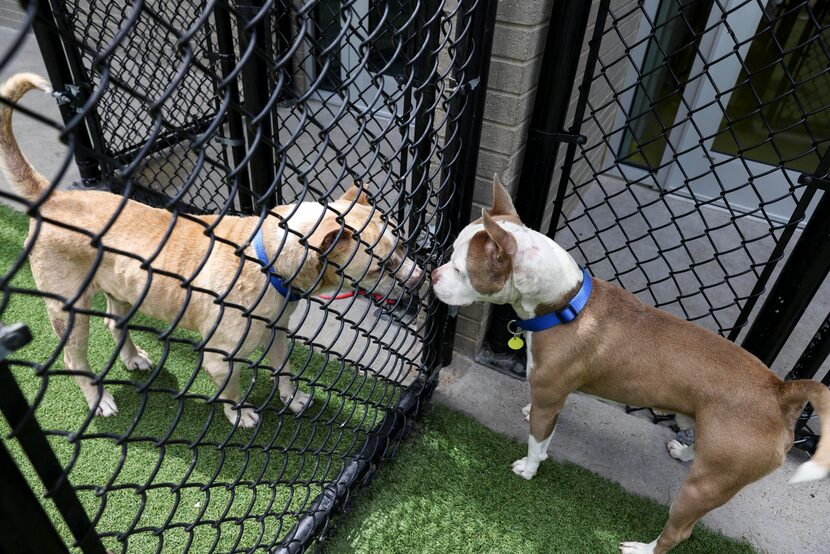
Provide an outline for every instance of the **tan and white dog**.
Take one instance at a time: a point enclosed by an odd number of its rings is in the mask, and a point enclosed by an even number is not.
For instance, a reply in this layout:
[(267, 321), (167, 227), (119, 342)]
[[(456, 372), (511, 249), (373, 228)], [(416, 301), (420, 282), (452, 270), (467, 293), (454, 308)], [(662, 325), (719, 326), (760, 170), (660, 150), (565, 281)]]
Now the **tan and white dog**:
[[(272, 366), (288, 368), (285, 328), (296, 306), (271, 286), (251, 242), (261, 223), (264, 248), (274, 273), (290, 281), (291, 288), (312, 294), (352, 285), (383, 294), (420, 284), (424, 272), (404, 254), (403, 243), (355, 185), (329, 207), (311, 202), (276, 207), (262, 223), (259, 217), (201, 216), (192, 221), (104, 191), (52, 191), (37, 208), (43, 224), (31, 221), (27, 245), (31, 267), (38, 289), (46, 293), (45, 302), (54, 331), (64, 340), (64, 366), (72, 372), (91, 409), (103, 417), (118, 413), (112, 394), (94, 382), (87, 356), (89, 316), (85, 314), (96, 291), (102, 291), (107, 297), (108, 326), (119, 347), (121, 359), (129, 370), (149, 370), (154, 364), (131, 340), (123, 319), (135, 305), (142, 313), (182, 328), (198, 331), (204, 338), (203, 366), (214, 382), (227, 419), (241, 427), (254, 427), (261, 417), (258, 410), (242, 404), (238, 367), (258, 347), (263, 345)], [(17, 193), (29, 202), (40, 201), (51, 184), (24, 159), (12, 132), (12, 109), (4, 103), (0, 109), (0, 166)], [(16, 104), (28, 90), (52, 91), (45, 79), (33, 74), (17, 74), (1, 86), (0, 95)], [(303, 410), (310, 398), (293, 384), (288, 371), (279, 371), (279, 396), (295, 413)], [(50, 222), (67, 224), (83, 233)]]
[[(531, 388), (530, 427), (527, 456), (513, 463), (513, 473), (530, 480), (544, 459), (565, 400), (571, 392), (580, 391), (625, 404), (664, 409), (695, 420), (696, 445), (687, 447), (674, 440), (667, 444), (670, 455), (680, 460), (694, 460), (682, 487), (671, 505), (669, 519), (659, 537), (649, 544), (630, 542), (620, 544), (621, 553), (664, 553), (688, 537), (697, 521), (706, 513), (730, 500), (741, 488), (780, 467), (792, 443), (794, 425), (806, 401), (813, 403), (823, 425), (830, 429), (830, 391), (817, 381), (782, 381), (750, 353), (712, 332), (640, 302), (634, 295), (599, 279), (592, 279), (593, 289), (584, 308), (573, 321), (528, 334), (528, 379)], [(436, 269), (431, 276), (436, 297), (450, 305), (459, 306), (481, 301), (511, 305), (523, 320), (563, 309), (580, 289), (584, 275), (572, 257), (555, 242), (521, 224), (510, 197), (495, 177), (493, 207), (459, 233), (450, 262)], [(830, 470), (830, 438), (820, 440), (814, 459), (801, 465), (792, 480), (796, 482), (823, 478)]]

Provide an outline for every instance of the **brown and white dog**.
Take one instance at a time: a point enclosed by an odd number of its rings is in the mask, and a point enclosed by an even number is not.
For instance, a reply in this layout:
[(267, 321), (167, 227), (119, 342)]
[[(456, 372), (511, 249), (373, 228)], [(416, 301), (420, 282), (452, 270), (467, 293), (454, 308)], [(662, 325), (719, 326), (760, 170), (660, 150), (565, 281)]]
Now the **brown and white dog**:
[[(794, 424), (806, 401), (814, 405), (823, 426), (830, 428), (830, 391), (815, 380), (782, 381), (750, 353), (714, 333), (640, 302), (633, 294), (599, 279), (593, 279), (593, 289), (586, 306), (573, 321), (528, 335), (528, 379), (531, 388), (530, 427), (527, 456), (513, 463), (513, 473), (530, 480), (544, 459), (566, 397), (575, 390), (626, 404), (664, 409), (692, 419), (696, 427), (696, 445), (687, 447), (674, 440), (667, 444), (669, 453), (678, 460), (695, 460), (671, 508), (668, 521), (658, 538), (649, 544), (626, 542), (619, 545), (622, 553), (664, 553), (688, 537), (697, 521), (706, 513), (730, 500), (741, 488), (780, 467), (792, 443)], [(459, 233), (450, 262), (436, 269), (431, 276), (436, 297), (450, 305), (459, 306), (481, 301), (511, 305), (523, 320), (562, 309), (580, 289), (584, 275), (573, 258), (555, 242), (522, 224), (505, 189), (495, 177), (493, 207)], [(801, 465), (792, 480), (796, 482), (823, 478), (830, 470), (830, 438), (822, 439), (812, 460)]]
[[(241, 427), (255, 427), (261, 415), (253, 407), (241, 405), (238, 363), (262, 345), (273, 367), (288, 367), (286, 334), (272, 327), (285, 329), (296, 306), (270, 286), (251, 242), (261, 222), (265, 250), (276, 275), (290, 279), (291, 288), (310, 294), (352, 285), (383, 294), (420, 284), (424, 272), (403, 253), (403, 243), (355, 185), (329, 207), (311, 202), (276, 207), (262, 223), (259, 217), (201, 216), (192, 221), (104, 191), (52, 191), (37, 208), (45, 223), (31, 222), (27, 246), (33, 275), (39, 290), (56, 296), (44, 298), (53, 329), (64, 341), (64, 361), (96, 415), (110, 416), (118, 412), (112, 395), (94, 382), (87, 357), (89, 316), (84, 315), (96, 291), (102, 291), (107, 297), (108, 326), (120, 349), (120, 357), (129, 370), (149, 370), (154, 363), (131, 341), (123, 319), (135, 305), (147, 315), (182, 328), (198, 331), (204, 338), (203, 366), (215, 384), (227, 418)], [(23, 156), (13, 135), (11, 107), (0, 106), (0, 166), (17, 193), (28, 201), (39, 201), (51, 185)], [(35, 74), (17, 74), (1, 86), (0, 95), (16, 104), (28, 90), (52, 91), (47, 81)], [(310, 396), (296, 389), (288, 372), (279, 372), (279, 396), (295, 413), (304, 409)], [(86, 234), (47, 222), (58, 222), (85, 230)]]

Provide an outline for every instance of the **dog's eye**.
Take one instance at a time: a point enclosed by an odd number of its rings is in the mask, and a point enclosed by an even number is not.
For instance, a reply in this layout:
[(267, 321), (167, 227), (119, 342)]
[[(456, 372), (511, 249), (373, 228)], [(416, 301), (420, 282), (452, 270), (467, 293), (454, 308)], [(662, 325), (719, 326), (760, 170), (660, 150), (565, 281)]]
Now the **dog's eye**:
[(461, 274), (461, 272), (459, 268), (455, 266), (453, 266), (453, 269), (456, 274)]

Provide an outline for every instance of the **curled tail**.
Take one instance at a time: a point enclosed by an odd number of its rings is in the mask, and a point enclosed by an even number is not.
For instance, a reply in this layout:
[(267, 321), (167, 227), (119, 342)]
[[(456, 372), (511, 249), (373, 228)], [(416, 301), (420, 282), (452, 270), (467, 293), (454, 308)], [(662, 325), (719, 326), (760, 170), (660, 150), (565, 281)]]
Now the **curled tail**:
[[(784, 400), (785, 404), (802, 406), (806, 402), (810, 402), (818, 416), (822, 429), (830, 430), (830, 389), (817, 381), (807, 380), (786, 381), (784, 392)], [(830, 472), (830, 431), (820, 438), (814, 455), (811, 460), (800, 465), (790, 482), (795, 483), (816, 480), (826, 477)]]
[[(0, 103), (0, 169), (17, 193), (27, 200), (36, 200), (49, 185), (48, 180), (34, 169), (22, 153), (14, 136), (12, 125), (12, 116), (13, 108), (8, 104)], [(48, 81), (38, 75), (30, 73), (20, 73), (13, 76), (0, 86), (0, 95), (9, 102), (16, 104), (29, 90), (38, 89), (50, 94), (52, 89)]]

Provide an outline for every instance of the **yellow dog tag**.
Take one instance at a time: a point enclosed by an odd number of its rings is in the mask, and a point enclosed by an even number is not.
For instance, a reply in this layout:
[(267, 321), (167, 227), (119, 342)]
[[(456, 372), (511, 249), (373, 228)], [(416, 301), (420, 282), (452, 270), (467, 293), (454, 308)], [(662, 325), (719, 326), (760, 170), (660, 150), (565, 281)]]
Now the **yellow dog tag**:
[(513, 350), (520, 350), (525, 344), (523, 339), (519, 336), (514, 336), (509, 339), (507, 343), (509, 348)]

